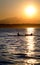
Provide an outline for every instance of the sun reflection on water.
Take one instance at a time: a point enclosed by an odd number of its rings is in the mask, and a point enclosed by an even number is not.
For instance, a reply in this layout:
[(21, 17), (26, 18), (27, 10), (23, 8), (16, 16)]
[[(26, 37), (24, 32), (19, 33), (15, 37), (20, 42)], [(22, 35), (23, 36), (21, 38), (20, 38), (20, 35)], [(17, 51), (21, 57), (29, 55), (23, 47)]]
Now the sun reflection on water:
[[(35, 65), (33, 64), (38, 63), (36, 59), (32, 59), (31, 57), (32, 57), (36, 56), (35, 55), (35, 51), (34, 53), (35, 47), (35, 41), (34, 37), (36, 36), (26, 36), (27, 44), (26, 43), (27, 47), (26, 47), (28, 51), (26, 52), (24, 53), (26, 53), (28, 57), (30, 57), (30, 58), (31, 59), (26, 59), (25, 61), (25, 65)], [(34, 28), (28, 28), (26, 29), (27, 33), (27, 34), (31, 34), (32, 33), (33, 35), (35, 31)]]
[(25, 60), (25, 65), (34, 65), (36, 63), (37, 64), (38, 63), (36, 59), (29, 59)]
[[(28, 36), (26, 37), (27, 41), (27, 51), (28, 49), (27, 55), (29, 56), (33, 56), (34, 54), (33, 50), (34, 52), (34, 48), (35, 44), (33, 43), (35, 43), (34, 36)], [(34, 32), (34, 28), (27, 28), (27, 34), (35, 33)]]
[(32, 36), (33, 37), (28, 36), (27, 39), (28, 37), (27, 42), (28, 42), (27, 45), (28, 52), (27, 55), (29, 56), (33, 56), (34, 54), (33, 49), (34, 51), (34, 45), (35, 47), (34, 42), (34, 37)]
[(34, 32), (34, 28), (27, 28), (26, 31), (27, 29), (27, 34), (35, 33)]

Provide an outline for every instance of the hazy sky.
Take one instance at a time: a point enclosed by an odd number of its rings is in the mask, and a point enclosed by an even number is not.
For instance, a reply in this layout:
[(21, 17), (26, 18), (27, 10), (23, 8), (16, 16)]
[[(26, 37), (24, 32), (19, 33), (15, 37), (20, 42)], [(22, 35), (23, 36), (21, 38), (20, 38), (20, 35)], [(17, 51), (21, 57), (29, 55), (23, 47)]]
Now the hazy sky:
[[(23, 13), (24, 8), (28, 5), (27, 4), (31, 3), (29, 4), (33, 3), (32, 4), (34, 3), (37, 7), (39, 11), (40, 8), (40, 0), (0, 0), (0, 19), (4, 18), (13, 17), (24, 17), (24, 11)], [(40, 12), (38, 12), (37, 16), (39, 17), (40, 15), (39, 16)]]

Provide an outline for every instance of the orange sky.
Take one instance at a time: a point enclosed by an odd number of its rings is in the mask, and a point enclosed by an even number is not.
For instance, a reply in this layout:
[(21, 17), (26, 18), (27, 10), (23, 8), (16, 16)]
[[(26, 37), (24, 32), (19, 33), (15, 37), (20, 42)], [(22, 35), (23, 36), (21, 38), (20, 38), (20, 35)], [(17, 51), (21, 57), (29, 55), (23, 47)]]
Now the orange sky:
[[(29, 22), (31, 22), (35, 21), (40, 23), (39, 20), (40, 22), (40, 0), (0, 0), (0, 20), (3, 19), (13, 17), (21, 18), (25, 19)], [(28, 8), (26, 7), (31, 5), (32, 7), (32, 4), (35, 8), (37, 12), (34, 16), (35, 17), (31, 16), (33, 17), (29, 17), (29, 15), (27, 16), (28, 15), (24, 12), (25, 8)]]

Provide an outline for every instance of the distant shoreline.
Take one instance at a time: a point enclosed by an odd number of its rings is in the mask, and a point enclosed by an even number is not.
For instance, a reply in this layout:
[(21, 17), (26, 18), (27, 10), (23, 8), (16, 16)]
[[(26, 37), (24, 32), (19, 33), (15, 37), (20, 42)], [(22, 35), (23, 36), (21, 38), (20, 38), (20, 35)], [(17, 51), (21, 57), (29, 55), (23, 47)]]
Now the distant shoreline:
[(0, 24), (0, 28), (24, 28), (31, 27), (35, 27), (40, 28), (40, 24)]

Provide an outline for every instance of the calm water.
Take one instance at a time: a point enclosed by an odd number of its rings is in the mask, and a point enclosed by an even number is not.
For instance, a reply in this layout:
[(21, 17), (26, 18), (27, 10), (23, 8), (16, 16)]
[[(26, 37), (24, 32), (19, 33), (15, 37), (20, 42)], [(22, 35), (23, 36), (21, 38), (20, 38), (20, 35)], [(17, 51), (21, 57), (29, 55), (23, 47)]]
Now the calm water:
[[(19, 29), (9, 29), (5, 28), (4, 30), (4, 28), (0, 28), (0, 65), (40, 65), (40, 28), (33, 28)], [(17, 35), (18, 32), (23, 35), (25, 35), (25, 33), (28, 34), (33, 33), (34, 36), (15, 36), (13, 35)]]

